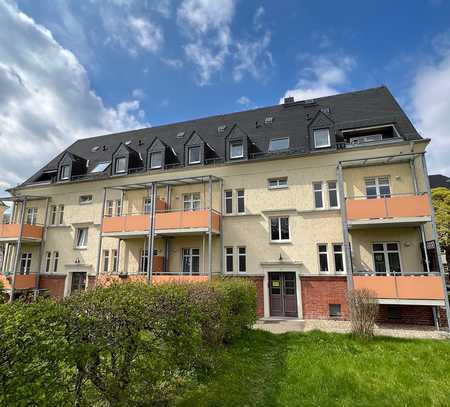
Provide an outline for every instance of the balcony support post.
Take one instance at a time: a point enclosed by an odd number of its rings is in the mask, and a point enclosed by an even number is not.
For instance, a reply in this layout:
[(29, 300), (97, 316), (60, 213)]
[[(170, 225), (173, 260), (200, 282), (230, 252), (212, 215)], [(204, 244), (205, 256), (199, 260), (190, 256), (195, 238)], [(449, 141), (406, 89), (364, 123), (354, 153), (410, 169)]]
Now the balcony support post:
[[(425, 155), (426, 154), (422, 153), (422, 166), (426, 189), (429, 198), (429, 202), (431, 213), (432, 234), (435, 241), (436, 252), (438, 260), (438, 264), (442, 282), (443, 288), (445, 305), (447, 320), (447, 330), (450, 331), (450, 307), (448, 294), (446, 284), (444, 271), (442, 262), (440, 246), (437, 233), (435, 213), (432, 201), (431, 190), (429, 181), (426, 160)], [(426, 252), (426, 247), (424, 247), (424, 251)]]
[(105, 210), (107, 194), (107, 188), (105, 187), (104, 189), (102, 205), (101, 210), (101, 216), (99, 234), (99, 238), (97, 254), (96, 265), (96, 280), (98, 279), (100, 271), (101, 254), (102, 246), (102, 239), (103, 235), (102, 231), (104, 218), (105, 214)]
[(208, 178), (208, 275), (210, 281), (212, 278), (212, 179), (211, 174)]
[(22, 244), (23, 230), (25, 219), (26, 208), (27, 200), (26, 196), (22, 201), (20, 216), (20, 226), (19, 233), (14, 260), (14, 266), (11, 287), (11, 291), (10, 295), (9, 302), (13, 301), (15, 289), (16, 277), (20, 262), (20, 253)]
[(35, 288), (35, 292), (37, 295), (37, 290), (39, 290), (40, 278), (41, 270), (43, 263), (43, 256), (45, 247), (45, 243), (47, 234), (47, 224), (49, 205), (50, 198), (46, 198), (46, 202), (44, 218), (43, 230), (40, 247), (39, 252), (38, 271), (36, 275)]
[(116, 272), (117, 274), (121, 274), (120, 268), (121, 269), (120, 265), (121, 255), (121, 238), (118, 238), (117, 247), (117, 251), (116, 268)]
[(153, 181), (150, 185), (149, 193), (151, 193), (151, 209), (149, 215), (149, 224), (148, 241), (148, 245), (147, 254), (148, 252), (147, 261), (147, 283), (152, 286), (153, 264), (154, 238), (155, 238), (155, 223), (156, 207), (157, 187), (157, 183)]
[(339, 162), (337, 170), (338, 189), (339, 195), (339, 199), (341, 210), (341, 215), (343, 235), (343, 242), (345, 267), (347, 275), (347, 285), (348, 291), (353, 290), (353, 271), (350, 248), (349, 233), (348, 228), (347, 215), (346, 200), (344, 191), (343, 172), (342, 164), (343, 163)]

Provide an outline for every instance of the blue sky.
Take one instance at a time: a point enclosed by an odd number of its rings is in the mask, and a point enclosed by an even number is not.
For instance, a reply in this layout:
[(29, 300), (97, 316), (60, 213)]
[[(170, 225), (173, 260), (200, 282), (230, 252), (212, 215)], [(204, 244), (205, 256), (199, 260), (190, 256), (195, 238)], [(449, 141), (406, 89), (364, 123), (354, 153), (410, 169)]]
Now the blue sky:
[(407, 112), (422, 135), (433, 139), (428, 160), (432, 171), (450, 175), (450, 4), (448, 0), (399, 1), (336, 1), (162, 0), (90, 0), (80, 1), (58, 0), (0, 0), (0, 71), (0, 146), (3, 158), (0, 162), (0, 190), (17, 184), (78, 138), (275, 104), (286, 94), (302, 99), (386, 84)]

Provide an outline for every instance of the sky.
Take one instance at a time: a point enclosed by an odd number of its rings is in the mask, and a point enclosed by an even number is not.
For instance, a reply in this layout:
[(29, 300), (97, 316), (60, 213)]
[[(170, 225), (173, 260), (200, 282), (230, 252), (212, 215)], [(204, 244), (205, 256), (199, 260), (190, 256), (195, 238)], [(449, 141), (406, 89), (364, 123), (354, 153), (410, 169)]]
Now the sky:
[(289, 95), (301, 100), (384, 85), (388, 86), (423, 137), (432, 139), (427, 158), (430, 173), (450, 174), (450, 0), (376, 1), (320, 1), (286, 0), (280, 1), (214, 0), (0, 0), (0, 193), (24, 180), (79, 138), (163, 124), (276, 104)]

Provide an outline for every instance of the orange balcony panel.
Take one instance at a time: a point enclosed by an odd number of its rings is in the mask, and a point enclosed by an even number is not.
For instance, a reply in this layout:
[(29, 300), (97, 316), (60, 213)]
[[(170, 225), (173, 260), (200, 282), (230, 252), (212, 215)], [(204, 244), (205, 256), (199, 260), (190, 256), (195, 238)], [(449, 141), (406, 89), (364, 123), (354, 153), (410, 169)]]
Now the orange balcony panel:
[[(20, 234), (20, 224), (0, 224), (0, 238), (6, 238), (17, 239)], [(25, 239), (42, 239), (43, 233), (43, 227), (41, 226), (24, 224), (26, 225), (23, 225), (22, 236)]]
[(362, 199), (347, 199), (347, 216), (348, 220), (370, 219), (391, 218), (414, 218), (431, 216), (431, 212), (430, 208), (428, 194), (417, 196), (396, 196), (388, 198)]
[(440, 276), (404, 276), (353, 276), (354, 289), (368, 289), (375, 292), (377, 298), (382, 299), (420, 300), (444, 300), (444, 292)]
[[(36, 274), (22, 275), (17, 274), (16, 276), (15, 283), (15, 289), (30, 289), (35, 288), (36, 284)], [(9, 279), (12, 285), (12, 275)]]

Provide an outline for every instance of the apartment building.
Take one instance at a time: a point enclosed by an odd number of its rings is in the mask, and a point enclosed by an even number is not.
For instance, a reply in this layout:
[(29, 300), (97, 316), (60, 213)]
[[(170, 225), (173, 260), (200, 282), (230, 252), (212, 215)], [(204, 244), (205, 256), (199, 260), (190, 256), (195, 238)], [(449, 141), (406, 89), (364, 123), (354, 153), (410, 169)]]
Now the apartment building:
[(447, 324), (448, 302), (431, 203), (425, 156), (425, 150), (430, 140), (421, 137), (385, 86), (361, 91), (303, 101), (287, 98), (280, 105), (116, 134), (78, 140), (21, 185), (11, 190), (14, 205), (10, 223), (0, 226), (0, 239), (6, 245), (6, 259), (2, 268), (4, 285), (14, 297), (26, 290), (49, 290), (52, 295), (61, 297), (86, 288), (103, 279), (145, 280), (152, 284), (173, 280), (200, 281), (222, 276), (251, 279), (258, 286), (258, 315), (268, 317), (320, 318), (348, 318), (347, 293), (351, 288), (370, 288), (380, 303), (380, 320), (424, 324)]

